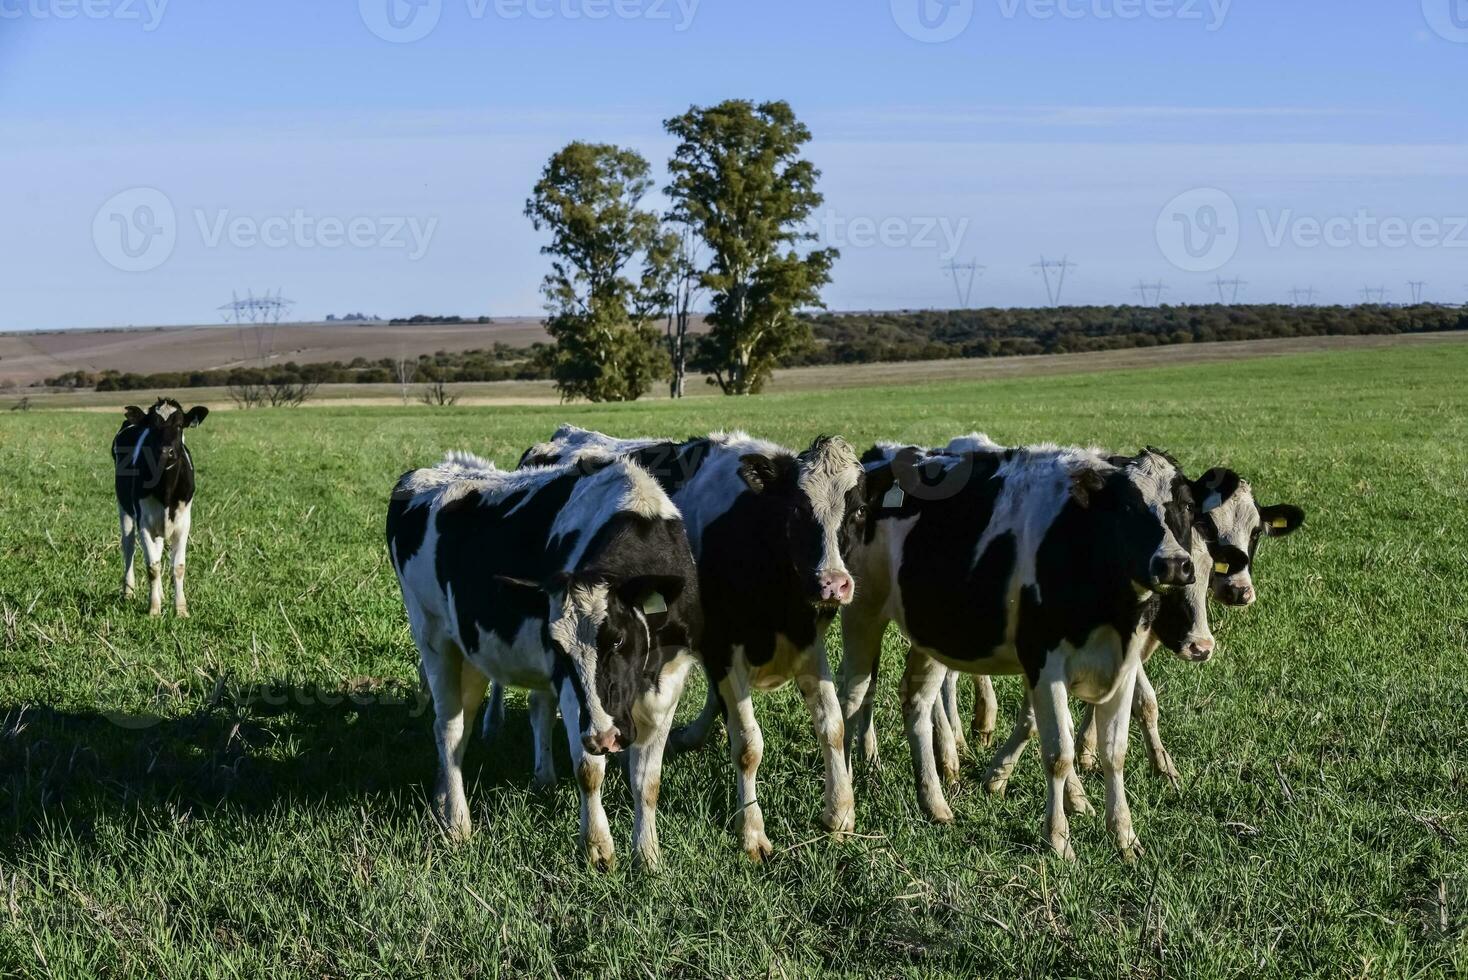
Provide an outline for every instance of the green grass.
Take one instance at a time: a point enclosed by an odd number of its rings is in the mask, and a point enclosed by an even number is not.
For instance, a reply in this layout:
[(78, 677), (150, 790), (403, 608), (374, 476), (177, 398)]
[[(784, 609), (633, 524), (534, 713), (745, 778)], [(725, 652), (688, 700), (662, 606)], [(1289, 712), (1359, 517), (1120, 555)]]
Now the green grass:
[[(1463, 569), (1468, 562), (1468, 345), (1454, 344), (1138, 372), (600, 408), (340, 409), (215, 414), (191, 439), (201, 472), (189, 577), (192, 620), (148, 619), (141, 602), (123, 606), (107, 446), (116, 421), (107, 415), (33, 412), (0, 420), (0, 975), (808, 976), (1460, 976), (1468, 972), (1468, 602)], [(1134, 740), (1128, 787), (1146, 854), (1135, 867), (1120, 863), (1098, 818), (1076, 818), (1078, 865), (1058, 863), (1041, 846), (1042, 775), (1031, 753), (1000, 801), (984, 796), (973, 759), (951, 828), (925, 824), (916, 807), (890, 670), (877, 707), (885, 764), (857, 777), (859, 839), (838, 844), (819, 835), (820, 757), (793, 689), (756, 700), (767, 738), (760, 793), (778, 859), (763, 868), (746, 864), (731, 831), (732, 771), (721, 744), (668, 762), (660, 818), (666, 870), (652, 877), (632, 867), (626, 782), (614, 774), (606, 794), (622, 862), (609, 876), (585, 870), (577, 853), (574, 781), (534, 794), (523, 700), (511, 700), (509, 740), (471, 748), (467, 769), (477, 836), (458, 847), (437, 838), (425, 806), (435, 760), (410, 642), (380, 533), (387, 493), (399, 472), (461, 446), (510, 463), (563, 419), (621, 434), (685, 434), (733, 425), (794, 444), (833, 430), (861, 446), (879, 437), (934, 442), (978, 426), (1001, 440), (1168, 446), (1192, 472), (1227, 463), (1250, 477), (1263, 500), (1299, 502), (1311, 515), (1304, 531), (1263, 551), (1256, 608), (1214, 616), (1222, 654), (1205, 667), (1155, 661), (1165, 737), (1185, 779), (1180, 793), (1150, 775)], [(1014, 681), (999, 684), (1005, 719), (1019, 695)], [(701, 703), (701, 685), (690, 685), (684, 712)]]

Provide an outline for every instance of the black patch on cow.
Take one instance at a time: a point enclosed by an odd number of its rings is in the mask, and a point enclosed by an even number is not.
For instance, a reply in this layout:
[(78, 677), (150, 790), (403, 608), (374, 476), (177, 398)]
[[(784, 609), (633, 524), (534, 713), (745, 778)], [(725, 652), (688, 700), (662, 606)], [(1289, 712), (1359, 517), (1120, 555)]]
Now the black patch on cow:
[(426, 504), (409, 507), (412, 497), (406, 486), (412, 472), (401, 477), (389, 503), (386, 525), (386, 533), (389, 544), (389, 552), (394, 558), (397, 569), (400, 573), (422, 546), (426, 533), (430, 509)]

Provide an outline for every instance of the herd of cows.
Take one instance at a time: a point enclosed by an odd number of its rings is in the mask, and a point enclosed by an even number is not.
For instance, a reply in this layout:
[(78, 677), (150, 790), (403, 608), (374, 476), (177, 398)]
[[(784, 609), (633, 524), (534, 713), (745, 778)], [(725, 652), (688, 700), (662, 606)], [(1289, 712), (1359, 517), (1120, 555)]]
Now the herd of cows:
[[(1190, 480), (1173, 457), (1151, 448), (1132, 456), (1050, 445), (1005, 448), (975, 433), (936, 448), (881, 443), (860, 456), (840, 437), (823, 436), (799, 453), (736, 431), (685, 440), (619, 439), (565, 425), (548, 442), (528, 448), (513, 472), (463, 452), (401, 477), (387, 505), (387, 545), (435, 712), (433, 729), (440, 765), (432, 803), (445, 832), (457, 838), (472, 832), (461, 767), (473, 725), (488, 695), (484, 732), (504, 739), (503, 689), (527, 688), (537, 785), (554, 783), (553, 733), (560, 710), (581, 797), (581, 842), (592, 865), (609, 868), (615, 851), (601, 796), (608, 756), (624, 753), (633, 798), (635, 855), (647, 867), (659, 863), (656, 813), (664, 748), (701, 746), (723, 716), (736, 776), (736, 826), (744, 852), (756, 862), (772, 855), (756, 784), (764, 747), (752, 694), (796, 682), (825, 762), (823, 825), (836, 836), (855, 831), (852, 762), (876, 757), (872, 702), (884, 632), (894, 622), (910, 644), (900, 695), (920, 805), (935, 822), (954, 819), (943, 790), (957, 782), (964, 739), (956, 692), (961, 673), (975, 678), (974, 732), (987, 741), (996, 726), (992, 674), (1019, 674), (1027, 686), (1023, 711), (985, 778), (988, 790), (1001, 793), (1023, 748), (1038, 733), (1048, 777), (1044, 834), (1054, 851), (1073, 859), (1067, 814), (1091, 812), (1075, 766), (1098, 763), (1104, 774), (1106, 824), (1126, 857), (1139, 851), (1122, 782), (1130, 719), (1141, 719), (1154, 769), (1177, 779), (1157, 729), (1157, 699), (1143, 664), (1159, 645), (1192, 662), (1213, 655), (1207, 600), (1238, 607), (1255, 601), (1252, 566), (1260, 539), (1291, 534), (1305, 519), (1297, 506), (1259, 506), (1249, 483), (1224, 467)], [(195, 478), (183, 431), (202, 422), (208, 411), (161, 399), (146, 412), (131, 406), (112, 446), (125, 562), (124, 597), (133, 593), (133, 537), (142, 533), (153, 614), (161, 611), (163, 549), (170, 550), (176, 613), (187, 614), (182, 583)], [(674, 713), (694, 663), (708, 675), (708, 700), (696, 720), (674, 731)], [(840, 615), (844, 657), (834, 676), (824, 647), (829, 625)], [(1079, 737), (1071, 721), (1070, 697), (1087, 705)]]

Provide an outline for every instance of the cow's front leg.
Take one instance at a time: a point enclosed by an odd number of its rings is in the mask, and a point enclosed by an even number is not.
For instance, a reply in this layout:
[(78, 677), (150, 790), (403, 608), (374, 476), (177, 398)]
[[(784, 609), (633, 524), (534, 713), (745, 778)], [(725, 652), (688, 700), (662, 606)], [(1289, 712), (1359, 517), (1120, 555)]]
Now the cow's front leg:
[(856, 740), (861, 739), (861, 756), (870, 766), (878, 762), (878, 748), (873, 719), (872, 706), (884, 632), (886, 623), (879, 614), (863, 606), (860, 596), (856, 602), (841, 611), (843, 656), (840, 672), (840, 693), (844, 732), (847, 742), (845, 751), (848, 769), (854, 769), (857, 749)]
[(191, 525), (191, 504), (181, 504), (178, 508), (172, 524), (169, 528), (169, 540), (168, 544), (171, 563), (174, 597), (174, 611), (178, 617), (187, 618), (189, 614), (184, 585), (188, 543)]
[(656, 821), (657, 805), (660, 791), (663, 755), (692, 658), (685, 654), (663, 671), (656, 689), (639, 698), (633, 710), (637, 739), (629, 749), (628, 770), (633, 796), (634, 820), (634, 847), (638, 863), (646, 869), (656, 869), (661, 861)]
[(1071, 841), (1068, 821), (1063, 804), (1066, 783), (1074, 768), (1074, 743), (1063, 657), (1053, 653), (1048, 659), (1035, 687), (1029, 693), (1049, 778), (1046, 799), (1045, 835), (1053, 850), (1063, 858), (1074, 860), (1076, 856)]
[(945, 671), (944, 667), (916, 649), (910, 649), (902, 683), (902, 698), (905, 725), (910, 747), (919, 802), (931, 819), (940, 823), (952, 823), (953, 813), (944, 796), (938, 774), (933, 742), (933, 714), (939, 697)]
[(743, 655), (740, 651), (734, 658), (735, 663), (720, 683), (720, 693), (725, 705), (731, 757), (736, 771), (736, 800), (741, 847), (752, 861), (761, 862), (773, 855), (773, 848), (766, 835), (762, 811), (757, 795), (757, 773), (763, 751), (763, 737), (755, 717)]
[(575, 771), (580, 799), (580, 834), (582, 847), (589, 863), (599, 871), (611, 871), (615, 866), (615, 849), (601, 797), (606, 768), (606, 756), (587, 753), (583, 746), (579, 729), (580, 710), (572, 684), (568, 679), (561, 685), (560, 702), (564, 729), (567, 735), (572, 765)]
[(1150, 761), (1153, 772), (1167, 779), (1174, 788), (1179, 788), (1182, 783), (1172, 757), (1161, 741), (1159, 727), (1159, 711), (1156, 693), (1143, 666), (1138, 671), (1133, 700), (1132, 713), (1142, 725)]
[(1128, 744), (1130, 711), (1136, 685), (1134, 677), (1126, 677), (1118, 684), (1110, 699), (1096, 705), (1096, 720), (1101, 760), (1106, 783), (1106, 822), (1124, 858), (1130, 862), (1142, 851), (1133, 829), (1131, 816), (1124, 786), (1124, 765)]
[(439, 776), (433, 798), (434, 810), (445, 833), (452, 839), (466, 839), (473, 831), (463, 785), (462, 762), (467, 741), (466, 724), (466, 707), (477, 708), (488, 679), (464, 659), (454, 643), (445, 639), (437, 646), (419, 642), (422, 671), (433, 698), (435, 711), (434, 734), (440, 762)]
[(134, 566), (135, 549), (137, 541), (137, 523), (133, 515), (119, 504), (119, 520), (121, 540), (121, 548), (124, 565), (122, 595), (124, 600), (130, 599), (134, 594), (136, 585)]
[[(480, 731), (480, 738), (487, 741), (492, 739), (503, 730), (505, 686), (497, 681), (491, 684), (487, 703), (483, 713)], [(532, 706), (532, 727), (534, 724), (534, 712)], [(543, 736), (548, 737), (550, 732), (544, 732)], [(554, 704), (553, 696), (550, 703)]]
[(1077, 746), (1078, 768), (1085, 771), (1093, 771), (1101, 766), (1098, 754), (1094, 704), (1086, 704), (1083, 709), (1081, 722), (1076, 736)]
[[(556, 774), (552, 741), (555, 721), (555, 698), (549, 691), (531, 690), (528, 699), (534, 757), (534, 786), (540, 790), (555, 786)], [(490, 713), (494, 712), (492, 703)]]
[(811, 716), (812, 726), (822, 751), (825, 771), (823, 825), (826, 829), (839, 836), (853, 832), (855, 828), (853, 788), (849, 769), (846, 762), (844, 728), (841, 705), (830, 673), (823, 640), (818, 640), (816, 645), (802, 653), (796, 665), (796, 681)]
[(956, 673), (945, 669), (934, 711), (933, 721), (935, 750), (945, 785), (951, 792), (958, 787), (961, 767), (957, 736), (947, 705), (948, 688), (956, 686)]
[(991, 746), (997, 725), (998, 707), (992, 680), (989, 675), (975, 675), (973, 681), (975, 699), (973, 720), (970, 728), (982, 748)]
[(960, 757), (967, 754), (968, 747), (959, 705), (959, 692), (960, 672), (950, 671), (945, 677), (942, 692), (942, 704), (948, 726), (951, 730), (954, 747)]
[(162, 579), (162, 563), (164, 548), (163, 531), (161, 527), (155, 528), (151, 526), (145, 515), (145, 520), (141, 522), (139, 528), (149, 580), (149, 615), (156, 616), (161, 615), (163, 594)]

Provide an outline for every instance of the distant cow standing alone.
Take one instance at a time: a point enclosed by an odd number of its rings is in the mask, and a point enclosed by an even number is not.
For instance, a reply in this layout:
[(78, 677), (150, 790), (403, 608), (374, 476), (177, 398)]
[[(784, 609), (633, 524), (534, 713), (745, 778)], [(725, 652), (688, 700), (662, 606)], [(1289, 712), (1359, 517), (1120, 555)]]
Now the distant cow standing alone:
[(184, 441), (184, 429), (200, 425), (210, 411), (201, 405), (185, 412), (178, 401), (161, 398), (146, 412), (135, 406), (125, 408), (125, 421), (112, 443), (124, 567), (123, 599), (131, 598), (135, 590), (134, 555), (137, 537), (140, 533), (149, 577), (149, 614), (159, 615), (163, 606), (162, 565), (165, 542), (172, 561), (175, 613), (182, 618), (188, 615), (184, 586), (187, 545), (191, 524), (191, 507), (195, 489), (195, 474), (191, 455)]

